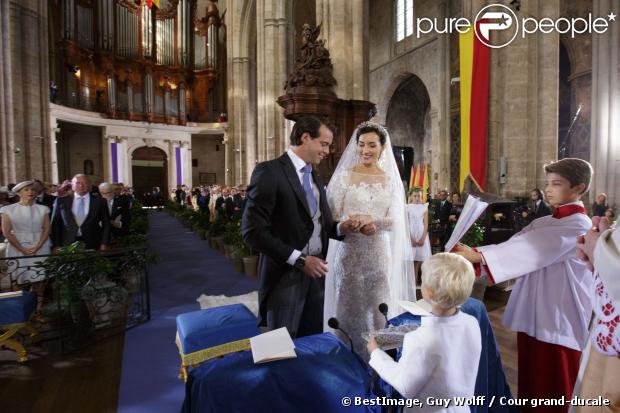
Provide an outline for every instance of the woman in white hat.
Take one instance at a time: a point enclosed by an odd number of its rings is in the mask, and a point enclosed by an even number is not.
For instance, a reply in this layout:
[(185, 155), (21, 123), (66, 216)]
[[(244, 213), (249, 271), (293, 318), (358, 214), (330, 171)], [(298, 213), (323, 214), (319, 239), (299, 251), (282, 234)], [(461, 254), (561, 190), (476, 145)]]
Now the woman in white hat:
[[(37, 194), (33, 186), (34, 181), (24, 181), (19, 183), (12, 189), (19, 197), (19, 202), (2, 207), (0, 211), (2, 218), (2, 231), (8, 242), (6, 253), (6, 257), (24, 257), (50, 254), (50, 247), (49, 234), (50, 230), (49, 207), (34, 203)], [(37, 283), (45, 280), (45, 272), (35, 263), (42, 258), (19, 259), (19, 269), (12, 274), (13, 279), (20, 285)], [(36, 288), (38, 296), (38, 311), (42, 304), (44, 287), (42, 283), (40, 286)]]

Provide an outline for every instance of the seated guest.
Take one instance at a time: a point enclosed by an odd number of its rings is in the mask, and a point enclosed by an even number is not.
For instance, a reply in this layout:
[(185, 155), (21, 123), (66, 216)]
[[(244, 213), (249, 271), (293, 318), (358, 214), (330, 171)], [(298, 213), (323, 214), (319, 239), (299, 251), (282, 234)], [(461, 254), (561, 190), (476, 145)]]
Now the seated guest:
[[(428, 258), (422, 265), (422, 296), (432, 307), (432, 316), (422, 317), (419, 328), (405, 335), (401, 359), (397, 362), (379, 348), (374, 337), (368, 343), (368, 351), (371, 355), (369, 364), (381, 378), (397, 390), (403, 397), (425, 400), (429, 397), (438, 398), (473, 397), (482, 345), (480, 328), (476, 318), (460, 311), (458, 307), (467, 300), (471, 292), (475, 276), (472, 264), (455, 254), (447, 253), (439, 253)], [(470, 408), (466, 406), (457, 407), (453, 406), (441, 411), (469, 412)]]
[(52, 217), (52, 244), (54, 249), (71, 244), (76, 241), (83, 241), (88, 249), (105, 250), (110, 242), (110, 231), (108, 207), (102, 198), (93, 196), (89, 192), (90, 184), (86, 175), (78, 174), (72, 178), (72, 185), (73, 195), (57, 198)]
[(592, 216), (597, 216), (602, 217), (605, 215), (605, 211), (610, 208), (607, 204), (607, 195), (604, 193), (599, 193), (601, 194), (597, 195), (596, 200), (593, 205), (592, 210)]

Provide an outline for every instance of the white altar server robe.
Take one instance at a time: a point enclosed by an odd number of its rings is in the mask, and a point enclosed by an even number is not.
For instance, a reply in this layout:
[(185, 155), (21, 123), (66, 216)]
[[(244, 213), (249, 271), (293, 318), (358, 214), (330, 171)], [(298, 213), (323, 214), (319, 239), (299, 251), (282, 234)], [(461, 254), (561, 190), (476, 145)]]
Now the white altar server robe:
[(590, 229), (592, 225), (590, 218), (586, 214), (576, 213), (563, 218), (548, 216), (537, 219), (507, 241), (501, 244), (478, 247), (477, 250), (482, 253), (485, 263), (495, 283), (518, 278), (513, 288), (504, 314), (503, 323), (513, 331), (522, 332), (541, 341), (563, 346), (580, 351), (584, 348), (588, 334), (588, 325), (593, 311), (593, 298), (591, 294), (593, 282), (593, 277), (583, 261), (576, 257), (576, 238)]
[[(401, 359), (397, 362), (379, 348), (372, 352), (369, 363), (379, 376), (393, 387), (405, 398), (416, 398), (424, 404), (422, 408), (412, 408), (405, 411), (436, 412), (469, 412), (470, 408), (466, 406), (455, 406), (453, 398), (458, 397), (470, 398), (474, 396), (475, 387), (481, 350), (481, 332), (477, 319), (460, 311), (449, 317), (438, 317), (432, 316), (422, 317), (421, 327), (405, 335)], [(444, 398), (451, 399), (449, 407), (428, 405), (427, 398), (438, 399)]]

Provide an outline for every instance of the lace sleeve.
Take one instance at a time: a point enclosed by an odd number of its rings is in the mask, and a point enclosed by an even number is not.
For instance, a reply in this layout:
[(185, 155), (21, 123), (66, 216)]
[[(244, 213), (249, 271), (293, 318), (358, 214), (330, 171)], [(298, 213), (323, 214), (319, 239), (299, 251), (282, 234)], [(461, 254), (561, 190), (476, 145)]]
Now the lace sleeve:
[(392, 222), (393, 222), (392, 218), (388, 216), (388, 217), (381, 218), (373, 221), (378, 231), (390, 231), (392, 228)]
[(375, 225), (377, 230), (380, 231), (390, 231), (392, 228), (393, 219), (391, 213), (394, 211), (391, 211), (392, 207), (391, 205), (390, 205), (387, 210), (384, 217), (373, 220), (373, 222)]
[(342, 221), (345, 214), (344, 209), (344, 200), (347, 189), (347, 174), (343, 173), (334, 178), (334, 180), (330, 182), (327, 191), (327, 200), (332, 213), (333, 219), (337, 222)]

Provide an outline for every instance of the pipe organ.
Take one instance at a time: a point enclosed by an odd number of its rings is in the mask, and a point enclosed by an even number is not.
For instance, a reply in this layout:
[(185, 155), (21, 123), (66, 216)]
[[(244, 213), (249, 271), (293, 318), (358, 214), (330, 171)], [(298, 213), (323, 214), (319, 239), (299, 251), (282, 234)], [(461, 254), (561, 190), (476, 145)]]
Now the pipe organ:
[(185, 124), (188, 120), (202, 122), (215, 120), (209, 118), (214, 111), (209, 102), (218, 73), (224, 69), (219, 48), (226, 45), (219, 37), (219, 29), (222, 23), (216, 0), (209, 2), (206, 13), (200, 17), (196, 0), (161, 0), (158, 8), (149, 6), (147, 0), (50, 0), (50, 30), (55, 30), (59, 53), (53, 54), (51, 79), (59, 86), (59, 103), (84, 109), (102, 112), (113, 118), (176, 124)]

